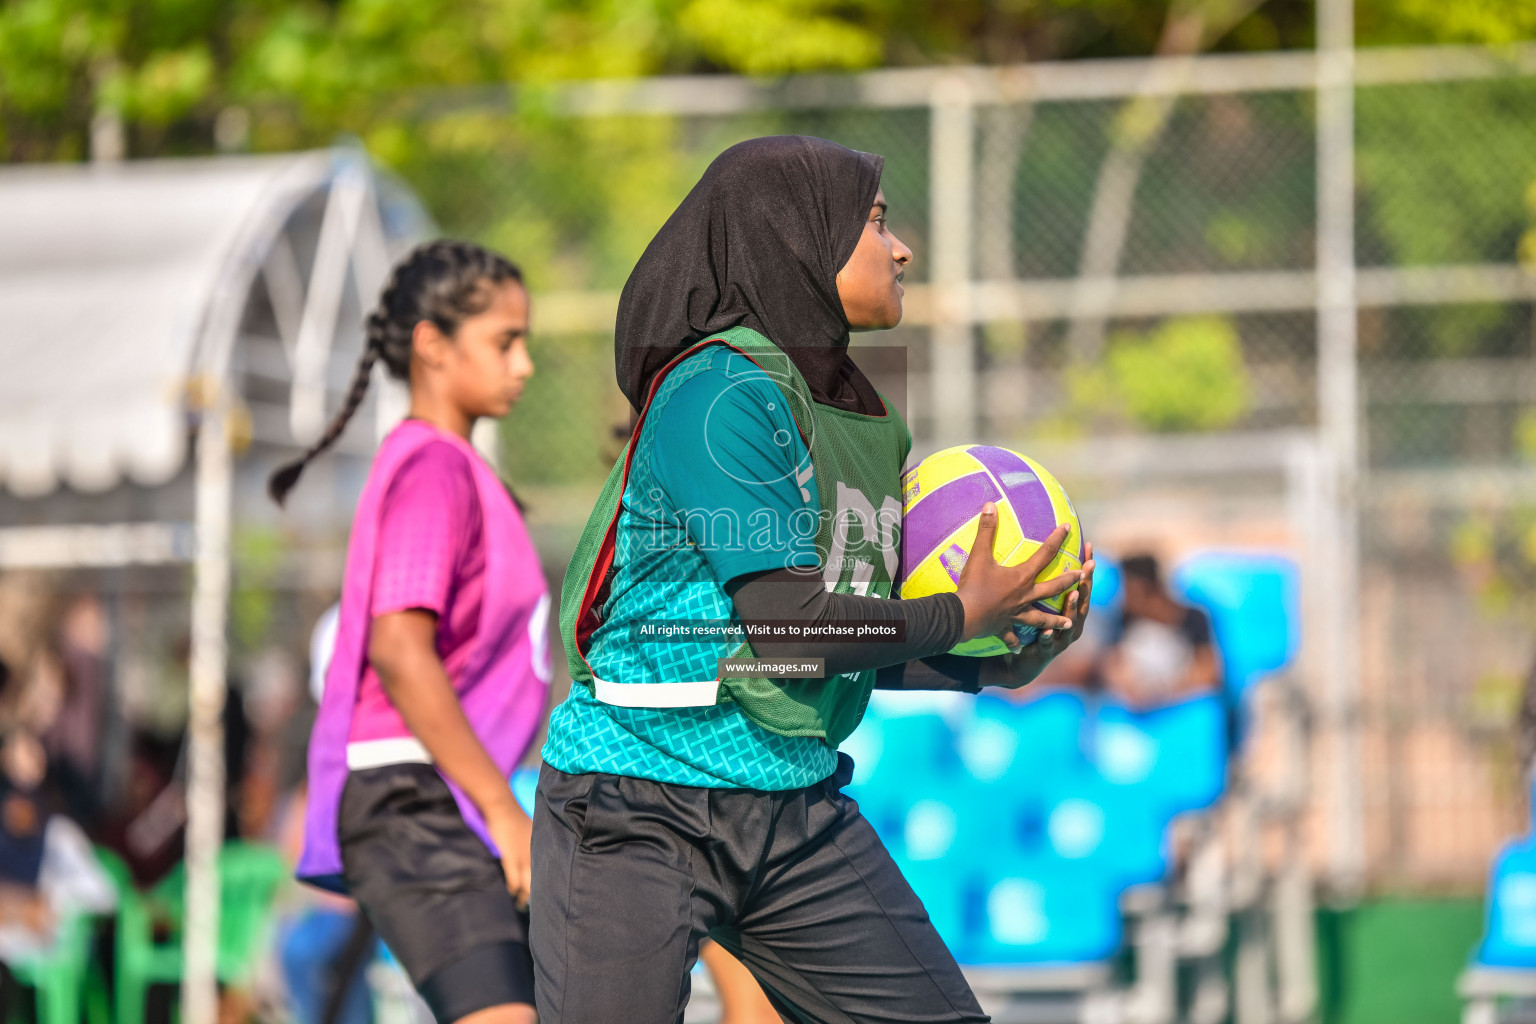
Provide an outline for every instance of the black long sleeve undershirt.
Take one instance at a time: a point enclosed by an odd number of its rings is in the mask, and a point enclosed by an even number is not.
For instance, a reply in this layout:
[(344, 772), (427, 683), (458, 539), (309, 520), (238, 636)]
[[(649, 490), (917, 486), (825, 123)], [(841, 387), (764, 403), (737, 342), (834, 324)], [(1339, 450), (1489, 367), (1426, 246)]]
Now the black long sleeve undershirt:
[(1002, 682), (993, 679), (996, 657), (969, 657), (944, 653), (877, 669), (875, 685), (876, 689), (919, 691), (948, 690), (977, 693), (985, 686)]
[(961, 641), (964, 625), (964, 605), (952, 592), (907, 601), (828, 592), (819, 576), (789, 568), (742, 575), (727, 582), (725, 588), (742, 622), (797, 620), (811, 627), (866, 622), (904, 622), (905, 640), (890, 643), (825, 639), (753, 640), (753, 648), (760, 656), (782, 658), (823, 658), (828, 676), (876, 668), (876, 686), (883, 689), (980, 691), (989, 659), (961, 657), (944, 653)]

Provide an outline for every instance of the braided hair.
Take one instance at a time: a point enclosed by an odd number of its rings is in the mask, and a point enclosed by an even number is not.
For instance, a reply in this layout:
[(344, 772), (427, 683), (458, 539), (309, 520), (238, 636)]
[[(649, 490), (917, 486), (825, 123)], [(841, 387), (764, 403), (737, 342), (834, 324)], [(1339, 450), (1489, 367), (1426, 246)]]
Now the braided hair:
[(447, 336), (453, 336), (464, 319), (484, 311), (491, 301), (488, 286), (524, 280), (518, 267), (505, 257), (467, 241), (440, 239), (418, 245), (393, 268), (377, 306), (366, 318), (365, 345), (342, 406), (319, 439), (301, 457), (278, 468), (268, 479), (268, 494), (281, 507), (307, 464), (337, 441), (366, 395), (375, 362), (382, 361), (391, 378), (409, 384), (414, 329), (419, 322), (429, 321)]

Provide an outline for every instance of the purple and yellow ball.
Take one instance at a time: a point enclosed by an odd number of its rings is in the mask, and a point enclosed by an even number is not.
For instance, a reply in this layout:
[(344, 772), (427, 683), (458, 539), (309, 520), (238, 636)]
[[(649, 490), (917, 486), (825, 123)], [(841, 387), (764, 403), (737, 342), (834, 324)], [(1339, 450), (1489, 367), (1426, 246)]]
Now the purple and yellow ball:
[[(1060, 523), (1070, 528), (1057, 556), (1044, 568), (1037, 579), (1046, 580), (1081, 567), (1084, 559), (1083, 539), (1079, 519), (1063, 487), (1043, 466), (1026, 456), (1002, 447), (972, 445), (949, 448), (929, 456), (902, 475), (903, 518), (900, 596), (905, 599), (954, 590), (975, 538), (983, 504), (990, 500), (998, 506), (998, 522), (994, 554), (1000, 565), (1017, 565), (1030, 557)], [(970, 656), (988, 656), (1005, 653), (1007, 648), (997, 637), (981, 637), (958, 644), (951, 653)], [(1037, 608), (1060, 615), (1066, 604), (1066, 594), (1036, 603)], [(1022, 627), (1017, 634), (1025, 645), (1034, 641), (1037, 631), (1032, 627)]]

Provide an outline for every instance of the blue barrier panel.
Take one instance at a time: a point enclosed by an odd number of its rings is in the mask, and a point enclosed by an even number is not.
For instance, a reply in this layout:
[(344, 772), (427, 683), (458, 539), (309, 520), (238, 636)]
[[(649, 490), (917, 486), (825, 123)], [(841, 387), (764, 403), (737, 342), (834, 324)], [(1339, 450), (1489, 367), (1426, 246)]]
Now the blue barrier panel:
[(1506, 845), (1495, 860), (1488, 889), (1487, 927), (1483, 942), (1474, 955), (1474, 962), (1485, 966), (1508, 968), (1536, 968), (1536, 838), (1528, 838)]

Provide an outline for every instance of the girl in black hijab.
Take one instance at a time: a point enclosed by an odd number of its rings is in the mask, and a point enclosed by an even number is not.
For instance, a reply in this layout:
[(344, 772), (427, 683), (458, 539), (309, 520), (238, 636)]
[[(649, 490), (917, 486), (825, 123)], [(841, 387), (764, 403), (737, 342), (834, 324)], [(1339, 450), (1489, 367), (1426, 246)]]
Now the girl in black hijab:
[[(985, 556), (968, 560), (956, 593), (889, 601), (898, 568), (901, 470), (912, 442), (903, 422), (848, 355), (849, 331), (894, 327), (901, 317), (902, 273), (912, 254), (887, 228), (879, 158), (811, 137), (753, 139), (723, 152), (648, 247), (622, 293), (616, 333), (617, 379), (640, 417), (584, 531), (562, 590), (561, 626), (574, 686), (551, 718), (534, 827), (531, 941), (541, 1022), (669, 1024), (681, 1019), (699, 941), (709, 935), (747, 965), (778, 1012), (790, 1020), (986, 1021), (964, 978), (880, 840), (842, 791), (853, 765), (836, 747), (857, 724), (873, 687), (965, 689), (1023, 685), (1080, 633), (1087, 586), (1070, 597), (1065, 618), (1029, 607), (1091, 578), (1091, 565), (1042, 584), (1034, 581), (1066, 536), (1062, 527), (1033, 559), (1010, 569)], [(1011, 635), (1015, 621), (1044, 629), (1042, 640), (997, 659), (966, 659), (943, 653), (976, 635)], [(759, 655), (823, 663), (738, 676), (722, 671), (722, 658)], [(807, 639), (872, 621), (892, 628), (889, 643)], [(987, 503), (975, 545), (991, 554), (997, 510)], [(780, 634), (743, 631), (770, 621), (789, 626)]]
[[(723, 152), (651, 242), (621, 293), (615, 340), (618, 384), (638, 411), (654, 373), (692, 343), (733, 327), (746, 326), (774, 341), (789, 353), (819, 402), (866, 414), (879, 414), (882, 404), (868, 380), (848, 356), (850, 327), (839, 297), (835, 276), (853, 253), (879, 189), (883, 158), (806, 136), (761, 137)], [(911, 253), (895, 242), (906, 258), (893, 257), (889, 275), (897, 281)], [(900, 316), (899, 295), (893, 313)]]

